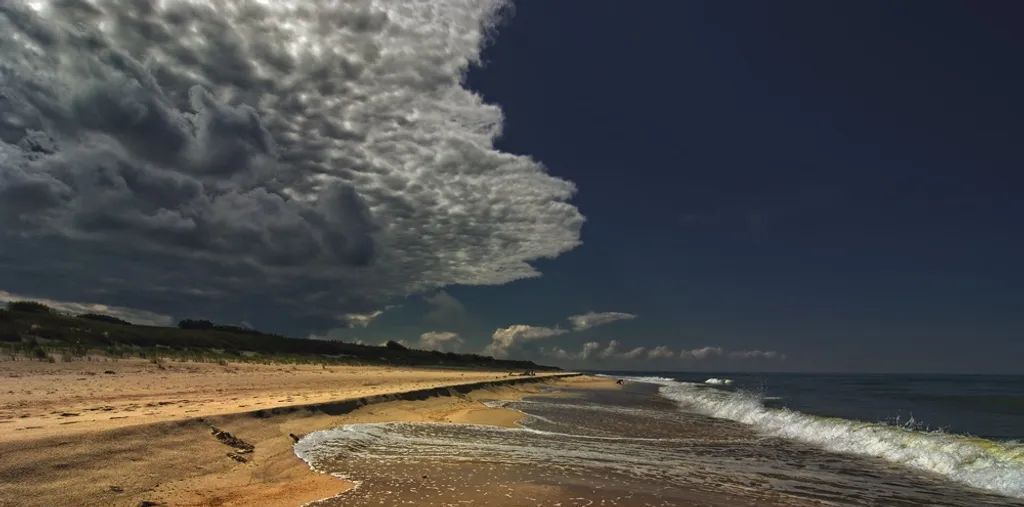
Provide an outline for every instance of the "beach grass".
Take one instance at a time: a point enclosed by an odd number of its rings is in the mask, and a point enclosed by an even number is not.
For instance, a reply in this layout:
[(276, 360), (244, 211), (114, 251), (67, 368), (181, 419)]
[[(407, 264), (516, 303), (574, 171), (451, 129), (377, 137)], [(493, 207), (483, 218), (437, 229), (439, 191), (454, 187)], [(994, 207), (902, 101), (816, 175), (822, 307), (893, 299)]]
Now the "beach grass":
[(0, 313), (0, 354), (11, 359), (58, 361), (88, 360), (92, 357), (120, 358), (135, 357), (154, 360), (212, 362), (291, 363), (334, 365), (358, 364), (414, 366), (437, 366), (449, 368), (479, 368), (497, 370), (556, 370), (528, 361), (503, 360), (481, 355), (411, 349), (395, 343), (377, 346), (336, 341), (295, 338), (235, 326), (221, 325), (199, 320), (185, 320), (175, 327), (136, 325), (113, 317), (97, 314), (70, 315), (61, 313), (34, 302), (11, 302)]

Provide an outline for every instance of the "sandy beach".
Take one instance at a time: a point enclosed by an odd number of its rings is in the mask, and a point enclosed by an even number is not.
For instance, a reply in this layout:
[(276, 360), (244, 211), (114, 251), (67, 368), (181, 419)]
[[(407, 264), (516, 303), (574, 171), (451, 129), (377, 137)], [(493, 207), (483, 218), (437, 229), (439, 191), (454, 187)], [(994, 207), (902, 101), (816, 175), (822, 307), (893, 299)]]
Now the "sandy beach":
[[(0, 505), (156, 505), (298, 505), (336, 495), (351, 487), (351, 483), (312, 471), (292, 453), (293, 437), (347, 423), (401, 421), (513, 425), (521, 415), (517, 411), (483, 406), (481, 399), (513, 399), (539, 391), (538, 383), (433, 391), (428, 390), (486, 382), (542, 380), (544, 376), (511, 379), (505, 371), (452, 370), (358, 366), (230, 364), (103, 359), (65, 363), (26, 361), (0, 361), (0, 492)], [(585, 385), (608, 386), (608, 380), (579, 377), (544, 381)], [(401, 400), (400, 393), (419, 393), (414, 401)]]

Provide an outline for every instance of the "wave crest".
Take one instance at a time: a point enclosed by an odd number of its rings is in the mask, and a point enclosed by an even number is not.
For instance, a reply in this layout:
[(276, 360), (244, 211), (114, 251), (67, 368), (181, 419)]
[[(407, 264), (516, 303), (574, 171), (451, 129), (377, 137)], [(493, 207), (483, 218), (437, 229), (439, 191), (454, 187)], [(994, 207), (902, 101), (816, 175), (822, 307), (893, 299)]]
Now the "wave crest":
[(730, 385), (734, 382), (732, 379), (724, 378), (717, 378), (713, 377), (705, 380), (704, 383), (711, 385)]
[(645, 381), (661, 385), (660, 393), (684, 407), (710, 416), (732, 420), (751, 425), (764, 434), (804, 442), (835, 452), (873, 456), (895, 463), (942, 475), (963, 484), (1017, 498), (1024, 498), (1024, 444), (1010, 442), (997, 442), (975, 437), (939, 432), (916, 431), (909, 428), (830, 417), (821, 417), (783, 408), (767, 408), (760, 397), (745, 391), (733, 392), (711, 388), (705, 385), (665, 380), (650, 380)]

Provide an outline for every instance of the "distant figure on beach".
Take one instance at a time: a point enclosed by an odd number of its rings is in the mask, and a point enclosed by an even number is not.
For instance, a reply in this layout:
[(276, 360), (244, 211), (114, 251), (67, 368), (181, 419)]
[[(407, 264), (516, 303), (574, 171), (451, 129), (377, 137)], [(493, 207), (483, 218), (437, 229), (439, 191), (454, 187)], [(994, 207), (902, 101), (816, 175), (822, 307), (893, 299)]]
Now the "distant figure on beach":
[(622, 379), (617, 379), (616, 384), (621, 385), (625, 384), (624, 383), (624, 380)]

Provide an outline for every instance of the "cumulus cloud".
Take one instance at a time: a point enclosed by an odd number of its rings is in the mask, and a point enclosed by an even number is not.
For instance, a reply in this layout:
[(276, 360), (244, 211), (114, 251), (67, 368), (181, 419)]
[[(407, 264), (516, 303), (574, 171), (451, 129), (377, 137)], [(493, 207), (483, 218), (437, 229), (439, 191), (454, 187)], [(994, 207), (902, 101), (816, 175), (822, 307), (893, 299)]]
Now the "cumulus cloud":
[(724, 351), (721, 347), (704, 346), (706, 347), (697, 348), (689, 350), (680, 350), (679, 355), (680, 359), (702, 360), (719, 357), (723, 355)]
[(165, 326), (173, 323), (172, 317), (144, 310), (118, 306), (113, 306), (96, 303), (91, 303), (64, 301), (42, 298), (28, 297), (0, 290), (0, 302), (23, 301), (36, 301), (60, 312), (75, 315), (90, 313), (109, 315), (135, 324)]
[(601, 345), (597, 342), (592, 341), (584, 343), (578, 355), (577, 356), (579, 359), (586, 360), (596, 355), (601, 349)]
[(629, 359), (634, 359), (642, 357), (645, 355), (647, 349), (644, 347), (638, 347), (625, 351), (621, 350), (621, 343), (616, 340), (611, 340), (604, 349), (599, 352), (599, 357), (606, 359), (614, 358)]
[[(409, 2), (358, 0), (345, 2), (165, 0), (35, 0), (0, 2), (0, 160), (0, 239), (25, 257), (14, 262), (42, 262), (31, 242), (44, 238), (62, 246), (46, 252), (54, 263), (94, 257), (114, 267), (132, 263), (139, 279), (188, 270), (189, 282), (179, 292), (274, 294), (283, 300), (308, 299), (328, 316), (341, 303), (363, 313), (389, 298), (455, 284), (496, 284), (539, 275), (529, 262), (558, 255), (578, 245), (583, 216), (568, 201), (575, 191), (573, 183), (550, 176), (538, 161), (494, 149), (503, 121), (501, 110), (462, 86), (467, 68), (475, 63), (505, 4), (501, 0)], [(83, 286), (108, 284), (99, 272), (72, 266), (57, 275)], [(111, 284), (102, 288), (127, 298), (143, 289)]]
[(599, 352), (599, 357), (604, 358), (609, 358), (614, 357), (619, 355), (619, 342), (616, 340), (611, 340), (604, 349)]
[[(408, 347), (409, 345), (403, 340), (382, 339), (378, 340), (365, 340), (361, 338), (345, 340), (346, 343), (350, 343), (358, 345), (378, 347), (384, 347), (390, 341), (395, 341)], [(312, 334), (306, 338), (311, 339), (333, 341), (338, 341), (334, 338), (322, 335)]]
[(435, 350), (449, 352), (458, 350), (464, 342), (458, 334), (453, 332), (433, 331), (421, 334), (417, 344), (413, 347), (428, 350)]
[(573, 330), (578, 331), (588, 329), (621, 320), (628, 320), (636, 318), (634, 314), (619, 312), (589, 312), (584, 314), (575, 315), (568, 317)]
[(405, 347), (415, 349), (448, 352), (455, 352), (463, 345), (464, 341), (457, 333), (441, 331), (432, 331), (421, 334), (417, 340), (395, 339), (383, 339), (376, 342), (360, 339), (356, 339), (350, 342), (361, 345), (378, 346), (386, 346), (387, 342), (392, 341), (400, 344)]
[[(620, 341), (614, 340), (610, 340), (605, 348), (599, 350), (597, 356), (603, 359), (638, 359), (647, 356), (647, 347), (637, 347), (627, 350), (622, 350)], [(586, 350), (581, 351), (581, 358)], [(593, 351), (590, 351), (588, 356), (593, 355)]]
[(663, 359), (675, 357), (675, 353), (667, 346), (661, 345), (648, 350), (648, 359)]
[(355, 327), (366, 328), (375, 320), (384, 313), (384, 310), (378, 310), (368, 313), (349, 313), (341, 315), (339, 319), (349, 327)]
[(560, 360), (567, 360), (574, 359), (575, 356), (564, 349), (556, 346), (557, 347), (551, 347), (549, 348), (543, 347), (539, 349), (541, 356), (548, 357)]
[[(507, 357), (508, 352), (526, 342), (565, 334), (570, 332), (581, 331), (620, 320), (627, 320), (637, 318), (634, 314), (618, 312), (589, 313), (569, 316), (570, 329), (563, 329), (559, 327), (545, 327), (520, 324), (498, 329), (494, 332), (491, 343), (482, 352), (497, 357)], [(611, 357), (619, 352), (614, 348), (618, 346), (618, 342), (613, 340), (610, 345), (611, 349), (601, 352), (606, 357)], [(571, 355), (561, 348), (549, 348), (545, 351), (559, 355)], [(630, 352), (637, 358), (647, 350), (640, 351), (635, 349)], [(598, 352), (591, 349), (588, 354)], [(596, 342), (588, 342), (584, 347), (590, 344)]]
[(463, 304), (454, 297), (445, 291), (441, 290), (433, 294), (424, 297), (424, 301), (429, 305), (430, 309), (425, 317), (425, 321), (432, 324), (446, 327), (464, 325), (470, 318), (468, 311)]
[(567, 333), (565, 329), (517, 324), (508, 327), (495, 330), (492, 336), (492, 342), (484, 349), (483, 353), (499, 358), (508, 357), (510, 351), (519, 347), (524, 343), (560, 335)]
[(608, 362), (617, 360), (634, 361), (661, 361), (671, 359), (681, 359), (685, 361), (708, 361), (720, 358), (739, 360), (786, 360), (786, 355), (775, 351), (745, 350), (729, 351), (720, 347), (708, 346), (691, 349), (684, 349), (677, 352), (672, 350), (669, 346), (663, 345), (652, 347), (637, 347), (624, 349), (621, 342), (617, 340), (610, 340), (605, 345), (595, 341), (585, 342), (577, 353), (569, 352), (559, 347), (545, 348), (539, 349), (542, 356), (558, 360), (582, 362)]
[(787, 356), (776, 351), (748, 350), (746, 351), (734, 351), (729, 353), (729, 357), (739, 359), (770, 359), (768, 360), (778, 359), (785, 360)]

